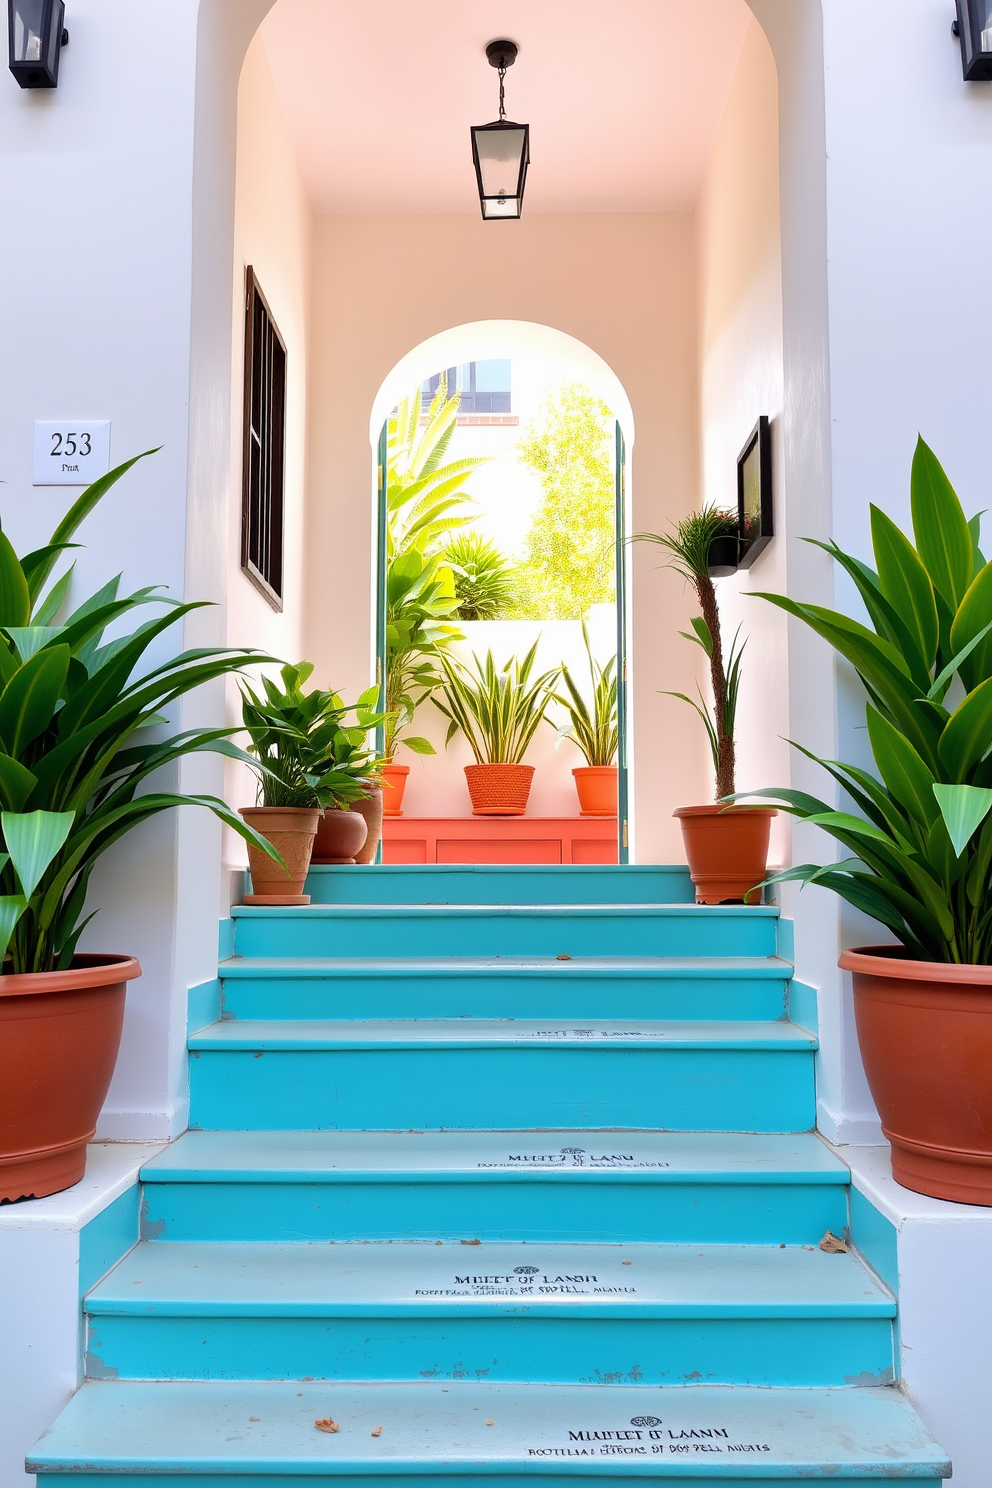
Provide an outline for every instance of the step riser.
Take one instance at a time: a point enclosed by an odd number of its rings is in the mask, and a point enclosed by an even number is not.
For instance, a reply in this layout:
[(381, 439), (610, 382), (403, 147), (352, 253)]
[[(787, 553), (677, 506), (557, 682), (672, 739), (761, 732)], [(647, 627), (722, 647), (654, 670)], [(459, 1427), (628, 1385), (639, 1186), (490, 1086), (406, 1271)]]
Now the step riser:
[(598, 1319), (365, 1316), (349, 1317), (99, 1317), (92, 1319), (87, 1368), (89, 1376), (129, 1379), (304, 1379), (344, 1381), (447, 1380), (523, 1381), (567, 1384), (676, 1385), (696, 1380), (711, 1385), (822, 1387), (843, 1385), (854, 1376), (860, 1384), (892, 1381), (892, 1324), (885, 1318)]
[(330, 916), (302, 911), (291, 915), (268, 911), (235, 916), (235, 953), (240, 956), (355, 957), (437, 957), (440, 950), (448, 956), (692, 956), (767, 956), (776, 954), (776, 917), (760, 913), (709, 917), (704, 910), (687, 909), (684, 914), (627, 916), (621, 911), (568, 914), (551, 909), (539, 915), (452, 913), (413, 915), (394, 914), (386, 907), (372, 915), (343, 910)]
[[(449, 1488), (533, 1488), (535, 1476), (548, 1476), (557, 1488), (604, 1488), (622, 1474), (658, 1484), (660, 1488), (699, 1488), (699, 1476), (670, 1476), (666, 1465), (665, 1477), (656, 1474), (649, 1459), (613, 1459), (614, 1475), (602, 1475), (593, 1464), (589, 1472), (563, 1474), (555, 1470), (557, 1464), (535, 1466), (525, 1474), (485, 1471), (478, 1474), (439, 1472), (427, 1478), (420, 1475), (385, 1473), (363, 1474), (337, 1473), (332, 1464), (320, 1474), (320, 1479), (333, 1482), (336, 1488), (411, 1488), (411, 1484), (442, 1483)], [(291, 1488), (313, 1488), (316, 1476), (291, 1474), (204, 1474), (181, 1471), (174, 1475), (113, 1473), (113, 1488), (190, 1488)], [(719, 1477), (722, 1484), (746, 1484), (746, 1488), (788, 1488), (789, 1483), (808, 1488), (810, 1475), (768, 1478), (738, 1475), (732, 1471)], [(108, 1478), (101, 1474), (71, 1473), (71, 1488), (107, 1488)], [(66, 1488), (66, 1475), (57, 1473), (37, 1474), (38, 1488)], [(868, 1477), (833, 1479), (848, 1488), (878, 1488), (879, 1475)], [(885, 1474), (885, 1488), (919, 1488), (921, 1477), (891, 1477)]]
[(195, 1051), (190, 1061), (191, 1126), (216, 1130), (505, 1129), (590, 1129), (636, 1127), (685, 1131), (799, 1132), (811, 1129), (815, 1119), (812, 1050), (620, 1050), (601, 1047), (466, 1049), (284, 1051)]
[(424, 903), (480, 904), (516, 904), (693, 903), (694, 887), (685, 868), (645, 867), (603, 868), (562, 866), (515, 868), (471, 867), (377, 865), (373, 870), (313, 865), (305, 885), (313, 903), (344, 904), (401, 904)]
[(542, 1174), (527, 1182), (336, 1182), (332, 1184), (200, 1183), (146, 1184), (142, 1231), (147, 1238), (180, 1241), (327, 1241), (460, 1239), (621, 1243), (816, 1244), (828, 1228), (841, 1235), (847, 1223), (846, 1189), (838, 1185), (655, 1184), (622, 1182), (571, 1184)]
[(429, 970), (418, 976), (364, 976), (358, 971), (352, 976), (316, 978), (289, 975), (253, 978), (232, 977), (223, 981), (223, 1016), (238, 1019), (303, 1019), (520, 1018), (574, 1019), (611, 1017), (620, 1020), (714, 1020), (775, 1021), (788, 1017), (788, 995), (786, 979), (745, 980), (628, 978), (621, 975), (586, 977), (464, 974), (439, 978)]

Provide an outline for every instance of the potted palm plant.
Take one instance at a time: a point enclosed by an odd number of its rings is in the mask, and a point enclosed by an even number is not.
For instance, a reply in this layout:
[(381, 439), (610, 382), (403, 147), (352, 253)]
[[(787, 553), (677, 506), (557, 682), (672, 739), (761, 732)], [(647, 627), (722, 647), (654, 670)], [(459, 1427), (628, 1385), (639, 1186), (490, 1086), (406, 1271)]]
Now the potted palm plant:
[[(20, 559), (0, 531), (0, 827), (3, 837), (0, 884), (0, 1202), (51, 1194), (78, 1182), (118, 1055), (127, 982), (141, 975), (138, 961), (125, 954), (78, 953), (77, 940), (92, 916), (84, 912), (91, 873), (102, 854), (127, 832), (173, 805), (196, 804), (207, 808), (264, 854), (273, 849), (219, 799), (148, 788), (149, 776), (196, 751), (212, 750), (246, 758), (221, 728), (170, 732), (162, 716), (175, 701), (203, 683), (271, 657), (240, 649), (191, 649), (149, 668), (147, 649), (199, 605), (163, 599), (153, 588), (120, 595), (120, 575), (81, 603), (70, 605), (72, 569), (50, 582), (80, 523), (136, 460), (129, 460), (83, 491), (46, 545)], [(105, 640), (107, 627), (136, 619), (139, 612), (147, 616), (129, 633)], [(148, 620), (145, 607), (159, 605), (166, 610)]]
[(869, 626), (840, 613), (775, 595), (761, 596), (811, 627), (855, 667), (867, 691), (867, 733), (877, 773), (827, 759), (818, 761), (847, 794), (855, 810), (839, 810), (805, 793), (784, 789), (749, 793), (775, 799), (788, 813), (822, 827), (849, 855), (823, 867), (807, 863), (774, 875), (770, 882), (820, 883), (887, 927), (898, 943), (844, 951), (839, 965), (853, 973), (856, 1022), (866, 1073), (892, 1152), (893, 1175), (903, 1186), (940, 1198), (992, 1207), (992, 568), (978, 548), (978, 517), (969, 521), (940, 463), (921, 438), (912, 466), (911, 503), (914, 543), (877, 507), (870, 508), (875, 570), (830, 543), (819, 544), (845, 569), (863, 598)]
[(568, 719), (558, 730), (558, 744), (569, 738), (578, 746), (586, 760), (586, 765), (572, 770), (580, 805), (580, 814), (585, 817), (612, 817), (617, 815), (618, 803), (617, 778), (618, 725), (616, 655), (611, 656), (604, 667), (593, 656), (587, 625), (583, 619), (582, 631), (591, 681), (591, 703), (587, 701), (565, 664), (561, 665), (560, 674), (568, 696), (556, 693), (553, 699), (567, 711)]
[(539, 642), (535, 642), (522, 660), (513, 657), (498, 671), (490, 649), (484, 662), (473, 654), (471, 669), (445, 653), (440, 658), (446, 681), (432, 701), (449, 719), (446, 744), (460, 731), (466, 737), (477, 763), (464, 767), (474, 816), (513, 816), (525, 813), (535, 767), (523, 764), (522, 759), (545, 715), (558, 669), (552, 669), (535, 678), (531, 678)]
[(262, 695), (243, 683), (243, 722), (250, 739), (249, 753), (258, 781), (259, 804), (241, 810), (241, 816), (279, 850), (280, 863), (248, 845), (253, 892), (245, 896), (245, 903), (259, 905), (308, 904), (310, 899), (303, 891), (318, 828), (324, 817), (323, 862), (351, 863), (366, 841), (367, 825), (362, 814), (345, 809), (364, 794), (368, 776), (377, 761), (368, 745), (369, 732), (383, 722), (383, 716), (372, 711), (378, 690), (370, 687), (355, 704), (356, 726), (347, 729), (342, 721), (350, 710), (335, 692), (303, 689), (313, 670), (312, 664), (303, 662), (281, 667), (281, 687), (268, 677), (262, 679)]
[(399, 405), (387, 425), (388, 449), (386, 496), (386, 665), (384, 708), (389, 720), (385, 727), (383, 777), (385, 816), (402, 816), (402, 800), (410, 768), (394, 759), (400, 744), (417, 755), (434, 755), (434, 748), (425, 738), (407, 733), (417, 707), (431, 697), (444, 680), (437, 663), (441, 652), (463, 636), (452, 622), (460, 606), (452, 569), (438, 548), (457, 530), (474, 520), (474, 503), (463, 488), (465, 480), (487, 457), (476, 457), (445, 463), (444, 458), (454, 433), (460, 399), (457, 394), (448, 398), (446, 377), (442, 377), (421, 429), (421, 388), (415, 388)]
[(694, 709), (704, 725), (712, 757), (715, 780), (715, 803), (682, 807), (673, 814), (680, 820), (688, 863), (698, 903), (756, 903), (760, 898), (760, 885), (766, 871), (772, 809), (728, 804), (735, 791), (735, 725), (744, 645), (736, 634), (729, 648), (725, 647), (711, 564), (729, 540), (737, 540), (737, 517), (710, 505), (676, 523), (666, 534), (640, 533), (635, 539), (659, 544), (666, 552), (666, 566), (678, 573), (694, 590), (701, 614), (691, 620), (692, 631), (681, 634), (702, 649), (708, 661), (712, 705), (700, 695), (698, 702), (681, 693), (670, 693)]

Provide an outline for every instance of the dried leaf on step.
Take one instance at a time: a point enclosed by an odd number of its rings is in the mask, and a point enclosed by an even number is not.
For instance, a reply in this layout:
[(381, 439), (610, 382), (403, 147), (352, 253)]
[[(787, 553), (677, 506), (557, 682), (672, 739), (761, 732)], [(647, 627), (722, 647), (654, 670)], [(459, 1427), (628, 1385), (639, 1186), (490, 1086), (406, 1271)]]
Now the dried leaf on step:
[(847, 1244), (828, 1229), (819, 1243), (819, 1250), (829, 1253), (848, 1253), (848, 1248)]
[(573, 958), (569, 954), (565, 953), (560, 953), (562, 954), (557, 955), (556, 960), (561, 961), (569, 961)]
[(474, 1239), (463, 1239), (459, 1242), (463, 1245), (476, 1246), (481, 1244), (481, 1240), (476, 1238)]
[(494, 1425), (494, 1420), (490, 1418), (486, 1418), (485, 1424), (488, 1428)]
[(340, 1428), (338, 1423), (329, 1417), (328, 1418), (318, 1419), (314, 1421), (315, 1429), (328, 1433), (337, 1433)]
[(371, 1431), (371, 1435), (373, 1438), (377, 1438), (381, 1436), (382, 1432), (382, 1426), (378, 1426)]

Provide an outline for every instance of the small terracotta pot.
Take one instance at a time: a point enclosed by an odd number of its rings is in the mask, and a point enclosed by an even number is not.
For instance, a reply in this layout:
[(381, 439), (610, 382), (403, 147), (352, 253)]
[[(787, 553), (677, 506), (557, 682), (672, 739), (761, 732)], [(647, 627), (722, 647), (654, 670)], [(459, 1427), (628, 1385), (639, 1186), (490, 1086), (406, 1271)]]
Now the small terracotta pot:
[(464, 770), (472, 804), (473, 816), (519, 816), (525, 814), (534, 773), (534, 767), (522, 764), (487, 763), (465, 766)]
[(758, 904), (761, 897), (756, 888), (766, 876), (771, 820), (778, 813), (772, 808), (714, 805), (679, 808), (673, 813), (681, 822), (684, 844), (691, 877), (696, 889), (696, 902), (703, 904), (739, 903)]
[(390, 763), (382, 767), (383, 787), (383, 817), (403, 816), (402, 801), (410, 770), (409, 766)]
[(68, 971), (0, 976), (0, 1200), (38, 1199), (78, 1183), (84, 1176), (87, 1144), (92, 1138), (117, 1060), (124, 1014), (126, 982), (141, 975), (139, 961), (127, 955), (77, 954)]
[(359, 811), (350, 809), (326, 809), (319, 818), (311, 861), (318, 864), (355, 864), (356, 855), (363, 847), (367, 839), (368, 829), (365, 818)]
[(856, 1024), (865, 1071), (887, 1140), (891, 1143), (892, 1176), (904, 1187), (937, 1198), (992, 1208), (992, 965), (961, 965), (916, 961), (899, 954), (900, 947), (884, 946), (844, 951), (839, 966), (853, 973)]
[(281, 855), (286, 866), (282, 867), (260, 849), (248, 845), (252, 892), (243, 896), (246, 905), (309, 905), (310, 897), (303, 892), (320, 814), (319, 810), (310, 808), (257, 806), (240, 809), (241, 816), (274, 846)]
[(367, 827), (367, 834), (364, 846), (355, 855), (355, 863), (360, 864), (369, 864), (374, 861), (378, 845), (381, 839), (383, 812), (383, 791), (380, 786), (369, 787), (367, 795), (351, 804), (351, 810), (363, 816)]
[(573, 768), (572, 773), (575, 781), (581, 817), (616, 817), (618, 809), (618, 770), (616, 766), (586, 766)]

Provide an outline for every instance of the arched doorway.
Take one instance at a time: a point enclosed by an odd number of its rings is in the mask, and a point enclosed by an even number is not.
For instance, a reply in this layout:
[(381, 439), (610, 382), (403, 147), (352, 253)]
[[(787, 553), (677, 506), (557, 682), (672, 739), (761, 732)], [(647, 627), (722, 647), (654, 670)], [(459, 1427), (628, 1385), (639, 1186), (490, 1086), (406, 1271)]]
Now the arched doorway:
[[(631, 844), (629, 800), (631, 792), (628, 545), (630, 501), (628, 463), (635, 430), (629, 398), (614, 370), (589, 345), (555, 328), (531, 322), (503, 320), (468, 323), (430, 337), (398, 361), (376, 393), (370, 423), (377, 507), (375, 612), (376, 664), (384, 701), (396, 706), (399, 636), (410, 628), (394, 607), (401, 603), (391, 578), (390, 480), (399, 452), (390, 449), (389, 414), (412, 389), (437, 388), (440, 368), (465, 411), (457, 420), (462, 441), (454, 456), (486, 448), (486, 434), (507, 435), (521, 420), (511, 409), (511, 380), (530, 388), (523, 405), (533, 408), (538, 387), (552, 397), (558, 419), (557, 458), (602, 419), (609, 446), (609, 531), (602, 534), (610, 576), (609, 589), (582, 591), (583, 572), (573, 564), (564, 583), (576, 583), (575, 594), (559, 595), (557, 607), (533, 595), (522, 612), (532, 624), (484, 622), (453, 609), (450, 616), (462, 627), (445, 648), (461, 663), (459, 641), (475, 663), (482, 645), (502, 665), (512, 645), (518, 658), (535, 646), (538, 672), (562, 660), (553, 649), (566, 650), (570, 676), (578, 680), (593, 711), (594, 677), (615, 678), (616, 750), (616, 820), (571, 822), (578, 810), (568, 768), (587, 763), (573, 746), (555, 759), (546, 731), (539, 731), (527, 755), (539, 760), (538, 786), (524, 833), (512, 817), (486, 823), (486, 832), (460, 836), (447, 827), (443, 844), (425, 827), (423, 836), (399, 827), (386, 834), (386, 854), (398, 861), (435, 861), (439, 852), (449, 861), (628, 862)], [(430, 821), (436, 811), (463, 811), (456, 769), (433, 758), (424, 764), (438, 782), (443, 767), (446, 789), (435, 789), (433, 812), (422, 788), (407, 797), (407, 809)], [(514, 435), (495, 462), (502, 484), (466, 526), (474, 530), (478, 521), (506, 529), (508, 472), (512, 483)], [(475, 368), (500, 369), (506, 392), (482, 395), (477, 409), (471, 392), (454, 392), (462, 370), (475, 386)], [(551, 388), (570, 397), (572, 424), (563, 424)], [(573, 519), (559, 509), (556, 521), (566, 541)], [(418, 750), (446, 753), (418, 736), (412, 736)], [(552, 701), (545, 722), (556, 722), (562, 706)], [(430, 699), (420, 686), (418, 719)], [(554, 748), (563, 743), (566, 713)], [(574, 425), (578, 410), (584, 410), (585, 424)], [(553, 576), (546, 566), (541, 572), (546, 586)], [(431, 548), (444, 558), (443, 540)], [(587, 599), (607, 600), (587, 610)], [(403, 786), (411, 765), (401, 766)], [(503, 412), (491, 412), (496, 397)], [(549, 777), (560, 777), (556, 792)], [(424, 411), (432, 400), (423, 392)]]

